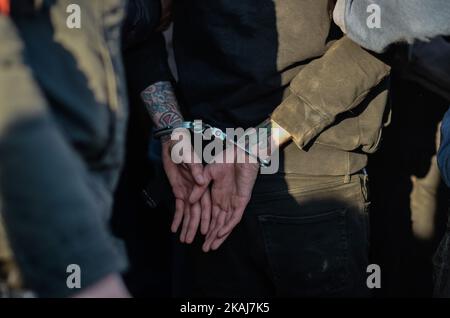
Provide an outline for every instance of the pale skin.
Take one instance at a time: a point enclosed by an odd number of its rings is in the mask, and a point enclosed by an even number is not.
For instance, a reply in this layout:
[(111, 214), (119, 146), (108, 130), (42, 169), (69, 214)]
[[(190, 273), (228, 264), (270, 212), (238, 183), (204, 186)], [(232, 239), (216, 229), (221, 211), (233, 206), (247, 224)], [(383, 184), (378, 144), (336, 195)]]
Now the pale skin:
[[(241, 220), (245, 210), (251, 198), (253, 188), (260, 170), (259, 164), (255, 163), (213, 163), (207, 165), (204, 171), (205, 184), (211, 184), (212, 212), (210, 226), (202, 248), (204, 252), (218, 249), (228, 237)], [(270, 135), (271, 142), (266, 143), (272, 145), (268, 154), (268, 158), (282, 145), (291, 141), (291, 135), (273, 121), (269, 120), (263, 125), (258, 127), (274, 129), (278, 129), (278, 136)], [(194, 203), (206, 189), (205, 185), (201, 186), (197, 184), (189, 200)], [(240, 150), (235, 148), (233, 152), (235, 158)], [(226, 155), (222, 153), (217, 156), (223, 156)]]
[[(209, 224), (211, 212), (210, 192), (206, 191), (194, 202), (190, 202), (189, 198), (193, 190), (196, 185), (205, 186), (205, 181), (203, 175), (204, 168), (202, 164), (197, 162), (201, 162), (190, 146), (190, 136), (187, 132), (179, 134), (180, 139), (191, 151), (183, 153), (180, 164), (175, 164), (171, 157), (171, 149), (179, 140), (174, 140), (167, 138), (162, 138), (162, 158), (164, 169), (171, 185), (175, 198), (175, 213), (171, 229), (175, 234), (181, 225), (180, 241), (188, 244), (192, 243), (199, 227), (202, 234), (206, 234), (209, 228)], [(168, 126), (175, 126), (183, 121), (183, 117), (179, 109), (177, 101), (172, 86), (170, 82), (158, 82), (148, 87), (141, 93), (141, 97), (145, 104), (156, 128), (164, 128)]]
[[(193, 150), (183, 153), (179, 164), (174, 163), (171, 157), (171, 149), (178, 142), (183, 142), (190, 150), (190, 136), (188, 132), (177, 132), (177, 141), (165, 137), (162, 141), (162, 155), (163, 165), (176, 199), (176, 206), (175, 213), (171, 228), (172, 232), (177, 232), (181, 225), (180, 241), (184, 243), (192, 243), (199, 228), (201, 233), (206, 236), (203, 248), (205, 252), (218, 249), (239, 222), (251, 197), (252, 190), (259, 172), (259, 165), (255, 163), (214, 163), (204, 166), (200, 163), (195, 163), (195, 159), (200, 160)], [(161, 128), (173, 126), (183, 121), (171, 84), (167, 82), (159, 82), (150, 86), (142, 92), (141, 96), (156, 127)], [(282, 144), (289, 141), (290, 137), (288, 133), (271, 120), (265, 123), (265, 128), (279, 129), (279, 136), (275, 139), (272, 134), (269, 138), (273, 138), (269, 156)], [(235, 149), (235, 157), (240, 150)], [(224, 156), (223, 153), (216, 156)]]

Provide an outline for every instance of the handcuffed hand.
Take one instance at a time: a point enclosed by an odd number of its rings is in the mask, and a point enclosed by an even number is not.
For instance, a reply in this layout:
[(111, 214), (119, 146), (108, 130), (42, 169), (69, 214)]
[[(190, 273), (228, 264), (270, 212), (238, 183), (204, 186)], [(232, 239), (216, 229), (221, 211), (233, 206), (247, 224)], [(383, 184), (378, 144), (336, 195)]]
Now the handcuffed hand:
[[(209, 228), (203, 246), (203, 251), (217, 250), (226, 239), (235, 227), (241, 220), (244, 212), (250, 200), (254, 185), (260, 168), (258, 163), (236, 163), (237, 152), (242, 150), (235, 148), (226, 148), (235, 150), (223, 152), (217, 155), (214, 161), (206, 166), (203, 172), (204, 181), (203, 185), (196, 184), (190, 198), (190, 203), (197, 202), (208, 190), (209, 184), (211, 183), (212, 216)], [(230, 157), (230, 154), (235, 157), (231, 160), (225, 160)]]
[[(162, 141), (162, 158), (165, 171), (171, 185), (175, 198), (175, 213), (171, 228), (172, 232), (176, 233), (182, 223), (182, 228), (179, 240), (183, 243), (192, 243), (200, 225), (200, 232), (205, 235), (209, 230), (211, 211), (210, 193), (204, 176), (203, 166), (197, 155), (192, 148), (190, 134), (188, 130), (180, 129), (172, 136), (176, 137)], [(199, 196), (197, 200), (191, 202), (189, 199), (194, 188), (197, 187), (206, 187), (205, 191)], [(182, 143), (183, 153), (172, 152), (173, 146), (178, 143)]]

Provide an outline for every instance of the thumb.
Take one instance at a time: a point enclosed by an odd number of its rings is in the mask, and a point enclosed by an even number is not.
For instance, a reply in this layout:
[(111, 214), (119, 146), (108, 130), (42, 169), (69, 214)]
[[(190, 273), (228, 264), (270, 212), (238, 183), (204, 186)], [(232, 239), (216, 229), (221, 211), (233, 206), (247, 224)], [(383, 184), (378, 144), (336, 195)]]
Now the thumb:
[(199, 201), (207, 189), (211, 180), (211, 175), (210, 175), (208, 167), (207, 167), (203, 169), (202, 179), (203, 179), (201, 184), (196, 184), (193, 189), (193, 190), (189, 198), (189, 202), (192, 203)]
[(189, 164), (190, 171), (192, 176), (198, 185), (202, 185), (201, 186), (205, 184), (205, 179), (203, 175), (203, 171), (204, 169), (202, 164), (198, 163), (192, 163), (194, 164)]

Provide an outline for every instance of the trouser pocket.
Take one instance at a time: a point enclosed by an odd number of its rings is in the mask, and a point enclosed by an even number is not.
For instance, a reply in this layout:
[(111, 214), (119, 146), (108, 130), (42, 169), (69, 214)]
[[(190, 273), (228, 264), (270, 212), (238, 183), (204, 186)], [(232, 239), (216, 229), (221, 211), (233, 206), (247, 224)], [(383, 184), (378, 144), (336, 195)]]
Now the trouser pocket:
[(272, 270), (278, 296), (330, 296), (337, 295), (347, 288), (349, 272), (348, 259), (349, 252), (348, 245), (348, 237), (346, 227), (346, 221), (347, 209), (341, 208), (306, 217), (286, 217), (270, 215), (262, 215), (258, 217), (262, 226), (267, 257)]
[[(258, 202), (259, 214), (258, 218), (262, 231), (267, 258), (273, 274), (273, 279), (277, 295), (282, 296), (324, 297), (347, 296), (364, 297), (370, 294), (366, 284), (369, 248), (369, 217), (368, 212), (369, 206), (367, 180), (364, 176), (354, 175), (350, 182), (332, 186), (327, 185), (322, 188), (314, 187), (314, 191), (292, 191), (293, 187), (282, 195), (278, 193), (276, 201), (262, 203)], [(302, 182), (305, 187), (307, 182)]]

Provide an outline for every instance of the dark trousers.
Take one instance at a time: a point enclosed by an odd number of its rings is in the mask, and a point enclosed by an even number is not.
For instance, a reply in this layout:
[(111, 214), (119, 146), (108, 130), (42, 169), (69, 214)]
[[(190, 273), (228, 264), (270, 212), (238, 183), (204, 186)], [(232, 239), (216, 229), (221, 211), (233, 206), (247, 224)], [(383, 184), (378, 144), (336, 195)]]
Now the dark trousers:
[(367, 296), (371, 293), (366, 286), (369, 244), (368, 243), (369, 232), (367, 176), (359, 174), (348, 177), (315, 177), (292, 174), (278, 174), (274, 175), (263, 175), (258, 178), (251, 201), (244, 215), (243, 219), (219, 250), (206, 254), (200, 251), (200, 245), (204, 239), (198, 239), (195, 246), (190, 249), (194, 263), (194, 292), (195, 296), (228, 297), (262, 296), (275, 297), (316, 297)]
[(450, 298), (450, 215), (449, 218), (446, 232), (439, 246), (433, 259), (434, 271), (434, 297), (441, 298)]

